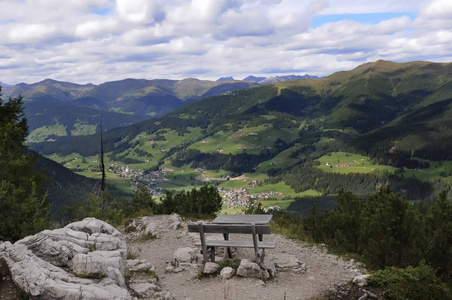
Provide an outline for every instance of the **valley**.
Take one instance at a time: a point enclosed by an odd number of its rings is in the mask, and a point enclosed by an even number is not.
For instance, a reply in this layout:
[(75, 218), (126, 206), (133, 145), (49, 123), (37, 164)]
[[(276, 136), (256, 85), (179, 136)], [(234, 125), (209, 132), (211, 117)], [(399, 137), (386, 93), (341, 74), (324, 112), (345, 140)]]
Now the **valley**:
[[(425, 201), (435, 199), (441, 190), (450, 191), (452, 179), (451, 152), (447, 150), (452, 140), (452, 133), (449, 129), (452, 124), (452, 82), (443, 78), (452, 73), (452, 64), (437, 64), (424, 62), (400, 63), (378, 61), (349, 71), (339, 72), (320, 79), (305, 79), (272, 83), (229, 92), (191, 102), (164, 115), (123, 127), (103, 131), (104, 158), (109, 174), (109, 182), (128, 194), (142, 184), (158, 197), (166, 190), (182, 190), (206, 184), (214, 185), (232, 195), (235, 189), (240, 196), (231, 196), (245, 199), (256, 198), (267, 206), (277, 205), (273, 201), (280, 201), (282, 208), (292, 211), (316, 201), (326, 209), (330, 209), (337, 191), (343, 188), (363, 196), (376, 191), (380, 187), (387, 185), (410, 200)], [(93, 178), (99, 178), (100, 135), (97, 133), (28, 144), (32, 149), (72, 170)], [(242, 176), (248, 180), (224, 180)], [(78, 121), (79, 132), (87, 126)], [(393, 83), (398, 82), (396, 92)]]

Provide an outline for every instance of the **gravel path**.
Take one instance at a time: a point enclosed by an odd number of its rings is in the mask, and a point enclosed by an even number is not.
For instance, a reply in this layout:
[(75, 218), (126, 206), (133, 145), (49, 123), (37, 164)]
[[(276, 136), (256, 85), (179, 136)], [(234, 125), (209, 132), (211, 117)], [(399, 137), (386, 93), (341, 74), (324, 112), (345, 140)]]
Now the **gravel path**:
[[(169, 291), (177, 300), (186, 299), (196, 300), (239, 299), (247, 300), (252, 299), (309, 299), (334, 289), (336, 285), (350, 281), (354, 277), (361, 274), (356, 265), (349, 261), (345, 261), (341, 258), (327, 253), (319, 248), (310, 247), (302, 243), (291, 241), (280, 235), (274, 234), (266, 236), (265, 240), (278, 242), (276, 248), (265, 252), (268, 256), (270, 254), (285, 253), (294, 255), (307, 265), (307, 272), (295, 272), (291, 271), (279, 272), (275, 278), (264, 283), (258, 279), (250, 278), (244, 278), (236, 276), (228, 280), (224, 280), (217, 276), (200, 279), (196, 278), (197, 270), (185, 271), (178, 273), (165, 273), (166, 265), (173, 260), (173, 254), (177, 248), (188, 247), (194, 247), (194, 242), (200, 235), (188, 233), (186, 227), (186, 222), (182, 221), (178, 229), (173, 229), (175, 216), (154, 216), (145, 218), (145, 222), (157, 237), (151, 240), (145, 241), (135, 238), (130, 234), (125, 233), (130, 251), (153, 265), (160, 279), (160, 284), (164, 291)], [(247, 250), (238, 253), (240, 257), (253, 259), (253, 253)], [(239, 238), (246, 238), (241, 234)], [(237, 235), (230, 238), (238, 238)]]

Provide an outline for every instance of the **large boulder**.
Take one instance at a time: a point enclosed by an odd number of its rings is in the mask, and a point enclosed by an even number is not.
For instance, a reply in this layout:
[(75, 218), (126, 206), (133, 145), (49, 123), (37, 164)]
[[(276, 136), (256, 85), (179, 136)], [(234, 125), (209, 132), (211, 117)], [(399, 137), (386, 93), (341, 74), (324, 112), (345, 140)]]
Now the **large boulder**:
[(18, 287), (33, 299), (131, 299), (125, 285), (125, 278), (127, 271), (127, 246), (122, 234), (109, 224), (93, 218), (87, 218), (82, 221), (72, 223), (63, 228), (55, 230), (47, 230), (25, 238), (13, 244), (6, 242), (0, 245), (0, 257), (5, 260), (10, 270), (13, 279)]

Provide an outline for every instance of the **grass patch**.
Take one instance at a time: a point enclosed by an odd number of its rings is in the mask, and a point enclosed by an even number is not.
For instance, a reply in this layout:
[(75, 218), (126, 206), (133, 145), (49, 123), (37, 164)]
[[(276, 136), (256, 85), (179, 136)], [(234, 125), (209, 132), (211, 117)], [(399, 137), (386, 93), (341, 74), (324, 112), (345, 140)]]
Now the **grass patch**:
[(229, 189), (235, 189), (249, 186), (248, 182), (244, 180), (229, 180), (227, 181), (223, 181), (220, 185), (219, 183), (218, 187)]
[(272, 196), (270, 197), (273, 198), (277, 198), (282, 199), (286, 197), (292, 197), (313, 196), (317, 196), (322, 194), (313, 190), (309, 190), (299, 193), (295, 192), (291, 187), (284, 182), (283, 183), (282, 181), (275, 184), (268, 184), (261, 186), (259, 186), (255, 188), (250, 190), (250, 194), (265, 193), (272, 191), (282, 192), (284, 194), (279, 196), (278, 195)]
[(229, 267), (234, 268), (232, 269), (237, 270), (240, 265), (240, 261), (239, 260), (229, 259), (225, 259), (219, 262), (218, 261), (219, 267), (219, 271), (224, 268)]
[(325, 172), (345, 174), (354, 173), (363, 173), (365, 174), (374, 172), (385, 171), (394, 172), (395, 168), (387, 166), (373, 164), (369, 158), (361, 155), (343, 152), (334, 152), (323, 156), (318, 159), (320, 165), (316, 168), (318, 168)]
[(71, 129), (71, 134), (72, 136), (85, 135), (95, 134), (96, 132), (97, 125), (95, 124), (89, 124), (78, 119), (74, 125), (72, 131)]
[(405, 178), (410, 177), (414, 177), (420, 180), (431, 180), (439, 178), (447, 183), (452, 184), (452, 161), (442, 161), (436, 162), (418, 158), (412, 158), (424, 162), (428, 162), (430, 165), (430, 167), (425, 169), (405, 169), (402, 174)]
[(30, 133), (27, 138), (27, 142), (32, 143), (42, 142), (49, 141), (49, 136), (53, 135), (56, 136), (62, 137), (63, 136), (67, 136), (67, 132), (66, 128), (63, 124), (57, 123), (51, 126), (45, 126), (38, 128), (37, 128)]
[[(109, 172), (107, 172), (106, 175), (106, 182), (127, 193), (131, 194), (133, 191), (130, 184), (130, 178), (121, 177), (117, 174)], [(100, 180), (102, 175), (101, 172), (93, 171), (82, 171), (80, 172), (76, 172), (77, 174), (90, 178), (98, 179)]]

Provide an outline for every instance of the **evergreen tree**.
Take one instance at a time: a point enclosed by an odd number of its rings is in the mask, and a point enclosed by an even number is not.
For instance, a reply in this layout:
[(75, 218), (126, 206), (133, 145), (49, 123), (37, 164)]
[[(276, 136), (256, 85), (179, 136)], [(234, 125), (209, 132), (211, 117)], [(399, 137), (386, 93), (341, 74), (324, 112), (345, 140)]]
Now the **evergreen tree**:
[(49, 207), (44, 188), (44, 179), (42, 175), (34, 173), (34, 165), (35, 159), (24, 145), (25, 139), (28, 133), (27, 121), (24, 115), (22, 97), (11, 98), (5, 103), (1, 98), (1, 87), (0, 89), (0, 237), (6, 240), (15, 241), (28, 235), (33, 234), (49, 226)]
[(341, 248), (346, 251), (351, 252), (358, 252), (359, 248), (359, 235), (361, 227), (361, 213), (365, 202), (359, 197), (353, 194), (352, 192), (341, 189), (338, 193), (337, 203), (333, 211), (328, 214), (327, 225), (329, 229), (328, 232), (333, 235), (331, 237), (333, 246), (337, 248)]
[(447, 281), (452, 283), (452, 202), (447, 199), (447, 194), (443, 192), (439, 195), (439, 199), (430, 205), (426, 216), (428, 244), (427, 249), (427, 262), (439, 272), (437, 273)]
[(423, 242), (423, 237), (420, 233), (424, 231), (422, 216), (409, 205), (408, 200), (398, 194), (394, 194), (389, 187), (380, 189), (377, 193), (369, 195), (367, 202), (363, 207), (361, 223), (360, 238), (360, 242), (363, 248), (363, 255), (373, 267), (381, 268), (387, 266), (395, 266), (404, 267), (411, 264), (417, 264), (422, 256)]

